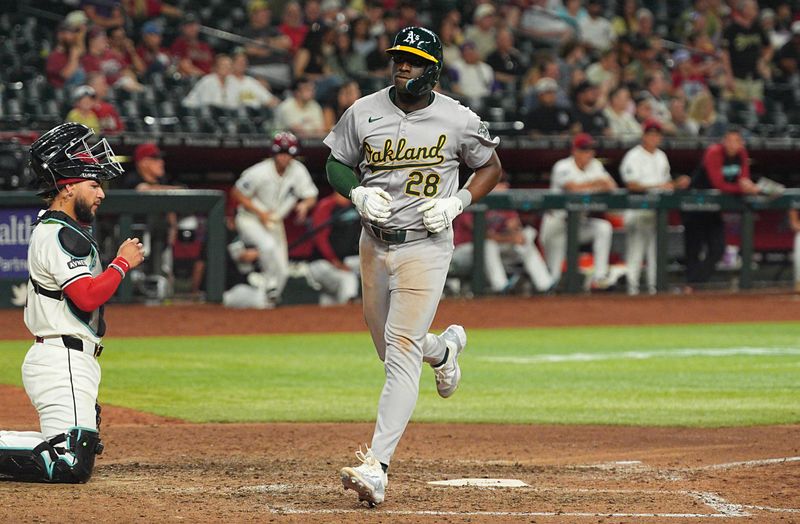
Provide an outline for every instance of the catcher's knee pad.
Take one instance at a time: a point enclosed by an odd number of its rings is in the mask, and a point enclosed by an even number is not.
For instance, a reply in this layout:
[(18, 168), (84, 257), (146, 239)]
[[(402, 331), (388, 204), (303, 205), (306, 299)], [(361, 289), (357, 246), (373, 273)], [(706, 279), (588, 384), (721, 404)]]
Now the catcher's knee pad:
[(70, 429), (66, 435), (66, 455), (72, 454), (73, 460), (71, 464), (69, 460), (59, 460), (56, 464), (56, 472), (51, 480), (52, 482), (81, 483), (88, 481), (92, 473), (96, 455), (102, 453), (104, 447), (97, 431), (76, 427)]
[[(32, 449), (0, 449), (0, 475), (22, 481), (61, 483), (84, 483), (90, 479), (94, 465), (95, 455), (102, 453), (103, 447), (97, 431), (81, 428), (72, 428), (66, 433), (44, 442)], [(54, 447), (65, 442), (66, 448)]]

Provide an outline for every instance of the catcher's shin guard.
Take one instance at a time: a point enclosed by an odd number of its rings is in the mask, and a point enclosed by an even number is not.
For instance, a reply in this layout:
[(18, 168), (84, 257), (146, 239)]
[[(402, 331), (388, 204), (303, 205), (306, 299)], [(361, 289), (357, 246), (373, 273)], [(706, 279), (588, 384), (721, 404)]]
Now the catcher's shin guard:
[[(44, 442), (32, 449), (0, 449), (0, 477), (10, 478), (18, 481), (61, 483), (85, 483), (91, 477), (96, 454), (102, 453), (103, 447), (99, 437), (99, 433), (93, 430), (74, 427), (66, 433)], [(66, 441), (66, 449), (53, 447)]]
[(35, 459), (33, 450), (27, 449), (2, 448), (0, 451), (0, 479), (24, 481), (43, 481), (43, 471), (40, 465)]

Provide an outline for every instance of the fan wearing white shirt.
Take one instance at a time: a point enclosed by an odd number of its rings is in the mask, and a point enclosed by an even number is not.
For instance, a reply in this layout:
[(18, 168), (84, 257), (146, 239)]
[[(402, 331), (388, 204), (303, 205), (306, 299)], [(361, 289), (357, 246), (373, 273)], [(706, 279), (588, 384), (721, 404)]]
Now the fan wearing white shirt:
[(615, 39), (615, 35), (610, 21), (602, 16), (605, 7), (603, 0), (589, 0), (587, 6), (588, 16), (579, 20), (579, 26), (582, 42), (588, 45), (595, 50), (601, 52), (611, 48)]
[(185, 107), (192, 108), (196, 108), (206, 106), (210, 106), (226, 108), (231, 108), (230, 95), (229, 96), (230, 86), (229, 80), (232, 70), (232, 60), (228, 55), (222, 54), (216, 55), (213, 72), (202, 77), (194, 86), (184, 99), (182, 103)]
[(249, 64), (247, 56), (245, 52), (239, 52), (234, 55), (232, 66), (232, 74), (228, 78), (228, 82), (230, 87), (229, 98), (231, 103), (236, 107), (242, 106), (256, 108), (265, 106), (270, 108), (274, 108), (280, 103), (280, 99), (272, 94), (265, 85), (255, 78), (246, 74)]

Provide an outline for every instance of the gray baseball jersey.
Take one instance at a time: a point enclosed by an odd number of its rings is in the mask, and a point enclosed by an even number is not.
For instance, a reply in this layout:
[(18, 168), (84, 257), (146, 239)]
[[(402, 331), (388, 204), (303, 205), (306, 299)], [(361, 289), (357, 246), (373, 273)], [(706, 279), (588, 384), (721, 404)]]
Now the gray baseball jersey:
[(491, 138), (486, 126), (475, 113), (450, 97), (437, 93), (429, 106), (406, 114), (391, 101), (388, 88), (359, 99), (346, 111), (324, 141), (336, 160), (357, 168), (363, 187), (380, 187), (392, 196), (391, 215), (383, 228), (425, 230), (418, 207), (428, 199), (452, 197), (459, 189), (459, 163), (463, 162), (470, 168), (475, 169), (487, 163), (500, 138)]
[[(355, 168), (363, 186), (381, 188), (392, 196), (391, 215), (383, 228), (426, 232), (419, 207), (430, 199), (452, 197), (459, 189), (459, 163), (475, 169), (488, 163), (500, 139), (490, 137), (488, 130), (476, 114), (449, 97), (436, 93), (430, 105), (406, 114), (390, 99), (390, 87), (356, 101), (345, 113), (324, 141), (336, 159)], [(378, 354), (385, 364), (386, 380), (379, 403), (372, 448), (375, 457), (385, 464), (389, 463), (416, 405), (422, 362), (440, 363), (449, 350), (443, 337), (429, 332), (443, 289), (453, 251), (452, 229), (401, 244), (390, 244), (378, 239), (365, 228), (360, 242), (363, 306), (366, 321)]]

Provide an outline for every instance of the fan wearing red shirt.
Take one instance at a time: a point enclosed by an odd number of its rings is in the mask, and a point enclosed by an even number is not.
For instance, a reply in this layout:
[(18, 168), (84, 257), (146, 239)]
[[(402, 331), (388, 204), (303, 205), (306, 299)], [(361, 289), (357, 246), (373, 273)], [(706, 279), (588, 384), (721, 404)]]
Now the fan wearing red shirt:
[(95, 103), (93, 110), (97, 116), (100, 123), (100, 129), (102, 134), (115, 134), (124, 130), (124, 125), (116, 108), (110, 103), (106, 101), (109, 87), (104, 75), (96, 72), (89, 75), (86, 83), (93, 88), (95, 92)]
[(55, 47), (48, 56), (46, 64), (46, 73), (48, 81), (54, 88), (61, 88), (67, 85), (74, 86), (82, 84), (85, 77), (81, 64), (81, 59), (86, 49), (84, 44), (85, 28), (71, 25), (63, 20), (57, 27)]
[(189, 12), (182, 21), (181, 34), (173, 43), (170, 48), (170, 52), (178, 63), (178, 69), (180, 73), (190, 76), (202, 76), (211, 72), (214, 61), (214, 52), (208, 44), (199, 39), (200, 24), (198, 16)]
[(81, 65), (86, 73), (101, 72), (106, 78), (109, 85), (113, 85), (119, 80), (127, 66), (126, 62), (124, 57), (109, 47), (109, 42), (105, 30), (99, 27), (94, 27), (89, 31), (88, 38), (88, 51), (81, 59)]
[(163, 27), (157, 22), (151, 20), (142, 25), (141, 32), (141, 42), (136, 51), (138, 55), (144, 63), (146, 74), (165, 71), (173, 62), (168, 49), (162, 47), (162, 39)]
[[(721, 142), (710, 146), (705, 151), (702, 162), (693, 176), (690, 189), (716, 189), (724, 193), (741, 195), (758, 193), (758, 186), (750, 179), (749, 156), (739, 128), (729, 127)], [(725, 250), (725, 239), (724, 224), (721, 212), (683, 212), (684, 235), (687, 281), (689, 285), (708, 282)], [(705, 258), (700, 256), (705, 251)]]

